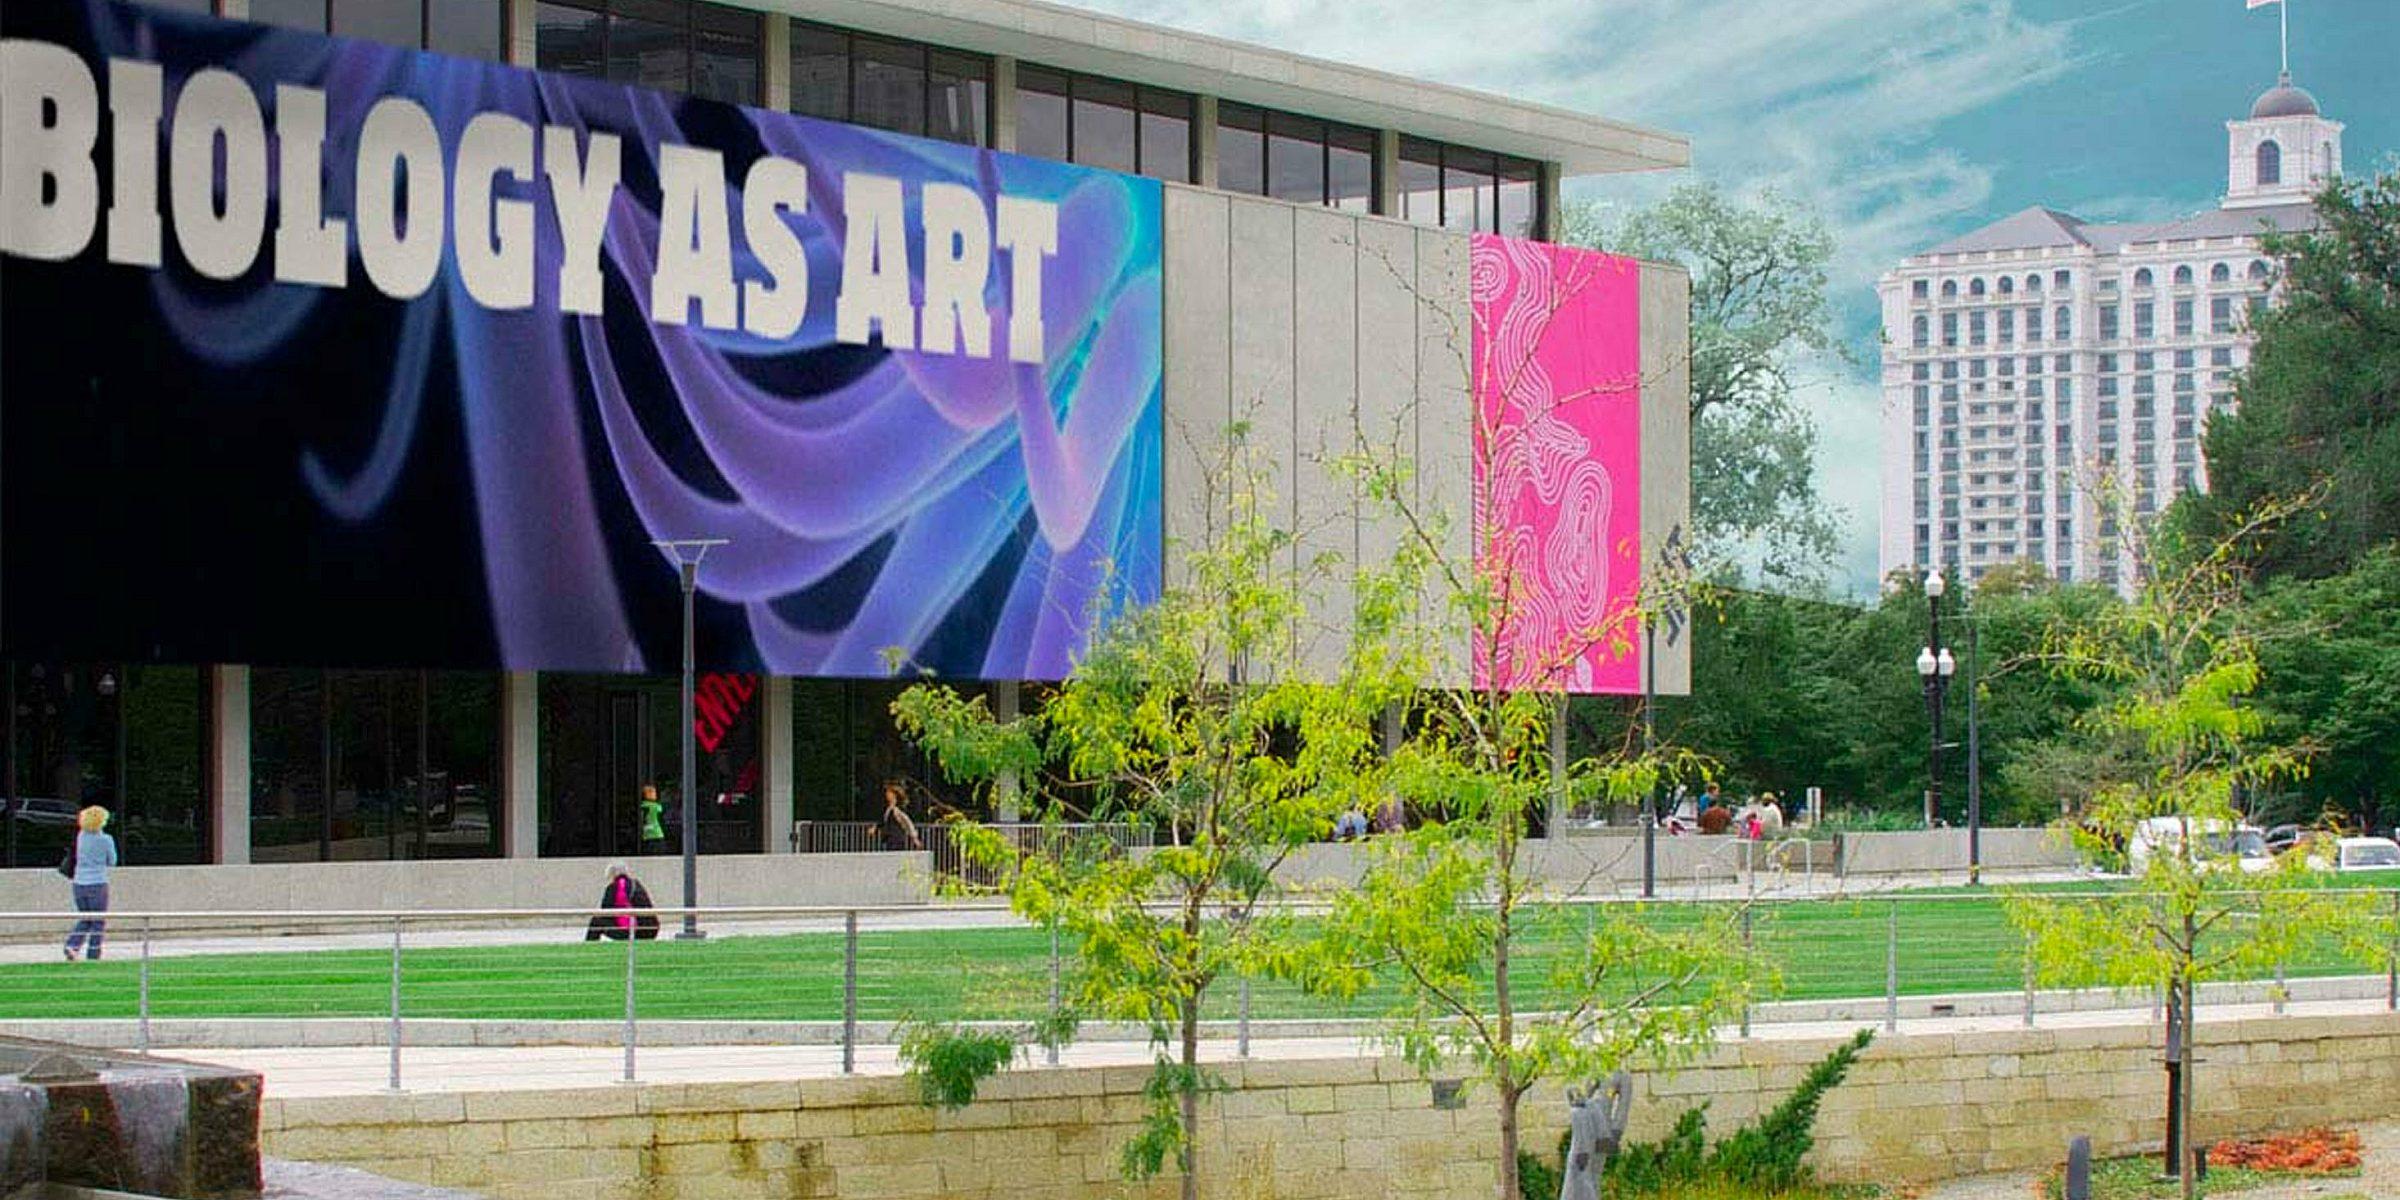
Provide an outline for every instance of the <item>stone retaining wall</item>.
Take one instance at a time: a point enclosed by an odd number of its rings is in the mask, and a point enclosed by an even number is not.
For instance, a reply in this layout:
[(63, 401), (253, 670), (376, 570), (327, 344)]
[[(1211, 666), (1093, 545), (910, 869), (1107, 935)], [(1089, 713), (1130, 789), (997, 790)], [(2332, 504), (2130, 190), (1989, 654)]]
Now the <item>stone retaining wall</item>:
[[(888, 1078), (276, 1100), (271, 1094), (262, 1117), (265, 1151), (279, 1157), (356, 1165), (392, 1177), (478, 1191), (508, 1200), (570, 1195), (608, 1200), (759, 1200), (812, 1197), (1074, 1200), (1173, 1193), (1169, 1182), (1138, 1191), (1118, 1183), (1116, 1151), (1138, 1119), (1146, 1067), (1024, 1070), (999, 1077), (969, 1109), (939, 1113), (918, 1106), (904, 1081)], [(2153, 1027), (2118, 1026), (1909, 1035), (1880, 1039), (1822, 1111), (1815, 1162), (1830, 1178), (1900, 1183), (2056, 1162), (2068, 1137), (2086, 1133), (2108, 1154), (2154, 1147), (2160, 1139), (2161, 1076)], [(1430, 1084), (1397, 1060), (1344, 1059), (1237, 1063), (1223, 1071), (1230, 1090), (1209, 1102), (1204, 1195), (1249, 1200), (1489, 1196), (1497, 1142), (1489, 1095), (1469, 1093), (1462, 1108), (1437, 1107)], [(2400, 1015), (2225, 1020), (2204, 1025), (2200, 1133), (2209, 1138), (2383, 1115), (2400, 1108)], [(1767, 1039), (1723, 1047), (1694, 1069), (1643, 1079), (1633, 1136), (1654, 1138), (1682, 1108), (1707, 1100), (1716, 1133), (1745, 1122), (1784, 1096), (1837, 1039)], [(1555, 1086), (1528, 1100), (1535, 1143), (1552, 1146), (1564, 1111)]]

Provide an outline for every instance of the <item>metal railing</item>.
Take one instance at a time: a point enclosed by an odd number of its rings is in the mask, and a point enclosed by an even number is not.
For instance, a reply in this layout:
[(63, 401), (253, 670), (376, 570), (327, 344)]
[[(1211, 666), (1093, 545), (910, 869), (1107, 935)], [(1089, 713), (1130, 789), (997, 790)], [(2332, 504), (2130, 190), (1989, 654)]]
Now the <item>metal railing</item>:
[[(1000, 835), (1019, 855), (1056, 854), (1072, 847), (1097, 846), (1117, 853), (1149, 848), (1154, 844), (1150, 828), (1115, 822), (1056, 824), (1028, 822), (982, 822), (975, 827)], [(899, 849), (886, 845), (881, 827), (873, 821), (796, 821), (788, 838), (794, 853), (857, 853)], [(980, 878), (988, 873), (965, 860), (958, 826), (949, 822), (924, 822), (916, 826), (921, 849), (931, 854), (936, 875), (951, 878)]]
[[(708, 936), (697, 942), (643, 935), (678, 925), (685, 909), (595, 912), (589, 909), (110, 914), (103, 960), (58, 962), (60, 941), (78, 914), (0, 914), (0, 1030), (119, 1046), (388, 1045), (391, 1086), (401, 1087), (404, 1046), (543, 1044), (622, 1046), (624, 1079), (637, 1080), (642, 1047), (719, 1044), (820, 1046), (844, 1074), (858, 1071), (861, 1046), (891, 1046), (911, 1020), (1025, 1026), (1060, 1014), (1077, 961), (1073, 941), (1025, 924), (994, 903), (850, 908), (708, 908), (693, 910)], [(2042, 1015), (2094, 1009), (2143, 1010), (2154, 998), (2126, 990), (2040, 987), (2024, 935), (1989, 894), (1905, 893), (1858, 897), (1640, 902), (1599, 899), (1545, 905), (1524, 926), (1518, 993), (1529, 1010), (1564, 1006), (1544, 964), (1609, 916), (1687, 927), (1741, 904), (1735, 933), (1776, 969), (1781, 985), (1742, 1018), (1741, 1035), (1757, 1024), (1802, 1021), (1879, 1022), (1889, 1029), (1936, 1017), (2036, 1024)], [(2327, 939), (2251, 978), (2203, 988), (2205, 1004), (2249, 1003), (2280, 1014), (2293, 1002), (2340, 1000), (2400, 1008), (2400, 891), (2326, 893), (2385, 922), (2387, 944)], [(1210, 991), (1203, 1009), (1207, 1036), (1247, 1054), (1255, 1038), (1362, 1035), (1403, 999), (1388, 987), (1342, 1001), (1311, 995), (1281, 980), (1235, 978)], [(1087, 1025), (1086, 1039), (1141, 1041), (1146, 1030)], [(2041, 903), (2090, 904), (2091, 893), (2060, 892)], [(267, 923), (302, 934), (261, 935)]]

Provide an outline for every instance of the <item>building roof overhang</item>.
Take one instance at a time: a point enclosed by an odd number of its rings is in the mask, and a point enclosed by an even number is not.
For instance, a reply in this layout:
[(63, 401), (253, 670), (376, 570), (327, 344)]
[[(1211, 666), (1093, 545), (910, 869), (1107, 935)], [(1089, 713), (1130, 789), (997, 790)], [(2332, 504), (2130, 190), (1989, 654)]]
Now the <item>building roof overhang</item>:
[(1568, 110), (1034, 0), (746, 0), (754, 7), (799, 18), (1247, 103), (1559, 164), (1564, 177), (1678, 168), (1690, 165), (1690, 141), (1679, 135)]

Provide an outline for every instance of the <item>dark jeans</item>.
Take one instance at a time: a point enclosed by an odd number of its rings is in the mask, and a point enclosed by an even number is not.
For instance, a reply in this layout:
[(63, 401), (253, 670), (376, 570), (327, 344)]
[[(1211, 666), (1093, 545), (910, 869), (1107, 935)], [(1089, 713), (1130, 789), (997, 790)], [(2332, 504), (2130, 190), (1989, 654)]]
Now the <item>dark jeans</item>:
[[(89, 960), (98, 960), (101, 956), (105, 921), (97, 919), (77, 920), (65, 944), (66, 953), (70, 958), (82, 945)], [(104, 884), (89, 885), (75, 884), (72, 888), (74, 909), (79, 912), (106, 912), (108, 908), (108, 886)]]

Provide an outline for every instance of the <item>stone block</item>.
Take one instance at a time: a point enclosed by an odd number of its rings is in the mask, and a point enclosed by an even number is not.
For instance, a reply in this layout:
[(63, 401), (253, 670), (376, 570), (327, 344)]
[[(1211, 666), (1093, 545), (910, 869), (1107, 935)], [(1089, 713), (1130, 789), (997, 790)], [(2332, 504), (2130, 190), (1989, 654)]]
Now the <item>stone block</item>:
[(639, 1112), (640, 1096), (635, 1088), (600, 1088), (592, 1089), (524, 1090), (466, 1093), (461, 1119), (472, 1121), (503, 1121), (632, 1116)]
[[(503, 1126), (507, 1145), (511, 1150), (585, 1146), (590, 1144), (589, 1132), (582, 1120), (537, 1120), (508, 1122)], [(615, 1118), (623, 1120), (639, 1120), (634, 1118)]]

